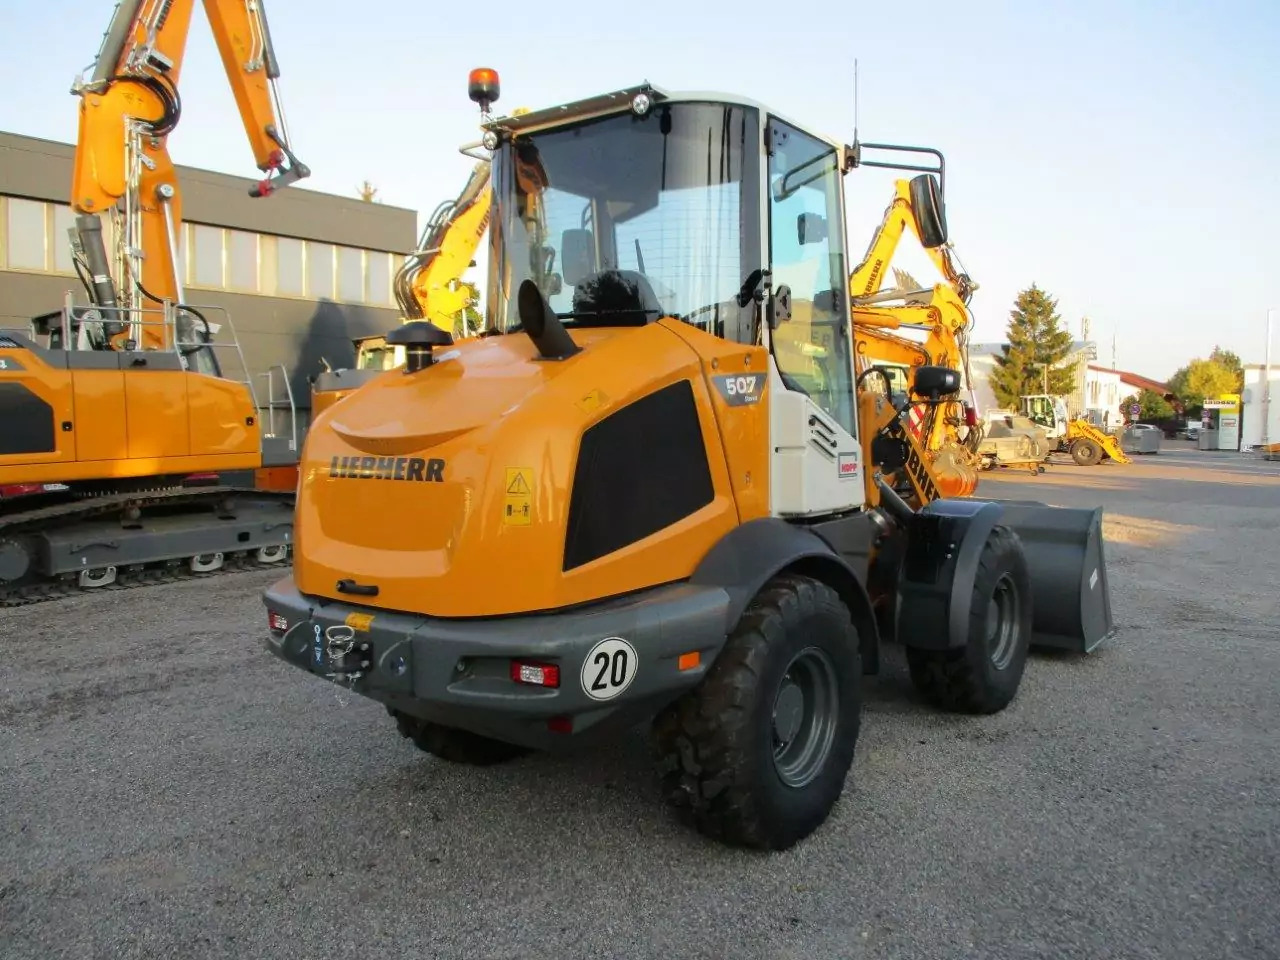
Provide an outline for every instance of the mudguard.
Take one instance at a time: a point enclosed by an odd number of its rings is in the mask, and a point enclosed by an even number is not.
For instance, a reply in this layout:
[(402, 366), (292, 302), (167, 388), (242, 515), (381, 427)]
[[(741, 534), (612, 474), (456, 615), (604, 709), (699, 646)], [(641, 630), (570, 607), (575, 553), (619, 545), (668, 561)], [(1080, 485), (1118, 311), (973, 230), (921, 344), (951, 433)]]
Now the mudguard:
[(1087, 654), (1115, 634), (1102, 531), (1103, 508), (1065, 508), (1032, 501), (996, 501), (1004, 511), (1000, 522), (1013, 530), (1021, 539), (1028, 564), (1033, 594), (1033, 628), (1032, 645)]
[(874, 673), (878, 666), (879, 633), (865, 585), (867, 574), (866, 557), (856, 556), (846, 559), (824, 538), (811, 530), (778, 518), (767, 517), (750, 521), (733, 529), (712, 548), (697, 567), (690, 581), (694, 586), (717, 586), (725, 590), (730, 599), (726, 620), (726, 634), (733, 630), (750, 603), (771, 578), (788, 569), (817, 577), (836, 589), (850, 611), (859, 632), (864, 672)]
[[(990, 532), (1001, 520), (1004, 508), (992, 502), (964, 499), (950, 500), (934, 500), (917, 513), (908, 530), (908, 539), (901, 570), (897, 616), (897, 638), (906, 646), (935, 650), (961, 647), (966, 643), (972, 593), (982, 549)], [(1032, 605), (1034, 611), (1038, 597), (1033, 590)]]

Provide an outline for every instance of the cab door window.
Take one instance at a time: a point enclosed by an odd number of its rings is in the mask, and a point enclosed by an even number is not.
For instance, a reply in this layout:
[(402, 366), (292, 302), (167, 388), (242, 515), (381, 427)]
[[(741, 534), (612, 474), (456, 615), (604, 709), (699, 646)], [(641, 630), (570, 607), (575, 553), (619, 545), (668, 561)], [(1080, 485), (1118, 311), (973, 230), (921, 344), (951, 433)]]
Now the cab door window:
[(802, 391), (852, 435), (856, 435), (853, 378), (845, 294), (847, 276), (844, 251), (839, 158), (836, 148), (776, 119), (770, 119), (768, 131), (768, 174), (770, 257), (773, 287), (788, 286), (792, 296), (792, 316), (772, 331), (773, 351), (778, 368), (789, 388)]

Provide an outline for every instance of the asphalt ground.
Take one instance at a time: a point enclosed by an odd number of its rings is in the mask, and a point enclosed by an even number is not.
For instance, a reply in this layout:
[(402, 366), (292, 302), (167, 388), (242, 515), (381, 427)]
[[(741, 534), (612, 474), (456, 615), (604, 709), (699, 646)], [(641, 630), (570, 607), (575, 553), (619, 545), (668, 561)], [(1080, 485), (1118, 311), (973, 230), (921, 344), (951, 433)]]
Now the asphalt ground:
[(1128, 466), (1054, 464), (1039, 478), (1003, 470), (983, 476), (983, 495), (1107, 507), (1106, 547), (1119, 636), (1090, 656), (1035, 655), (1018, 698), (1004, 714), (978, 720), (940, 714), (917, 701), (896, 649), (869, 688), (862, 738), (846, 791), (829, 823), (801, 846), (779, 856), (729, 851), (683, 828), (661, 804), (639, 733), (608, 749), (477, 770), (440, 763), (399, 737), (384, 710), (273, 660), (262, 648), (264, 574), (243, 574), (0, 611), (0, 958), (133, 957), (851, 958), (856, 957), (1259, 958), (1280, 956), (1280, 465), (1174, 447)]

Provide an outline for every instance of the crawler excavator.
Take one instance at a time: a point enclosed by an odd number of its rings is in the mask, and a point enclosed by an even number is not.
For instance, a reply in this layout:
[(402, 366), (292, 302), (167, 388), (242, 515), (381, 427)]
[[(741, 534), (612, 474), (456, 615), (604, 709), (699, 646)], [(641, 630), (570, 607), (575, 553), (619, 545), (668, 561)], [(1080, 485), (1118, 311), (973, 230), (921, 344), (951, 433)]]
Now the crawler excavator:
[[(843, 182), (856, 167), (853, 149), (735, 95), (669, 93), (648, 83), (513, 117), (485, 117), (493, 189), (484, 334), (461, 342), (427, 320), (388, 332), (407, 360), (323, 412), (310, 428), (302, 454), (294, 566), (264, 592), (266, 649), (289, 665), (386, 706), (399, 733), (437, 757), (477, 765), (618, 735), (648, 721), (664, 794), (699, 830), (726, 843), (776, 850), (792, 846), (823, 824), (846, 782), (862, 721), (862, 676), (877, 672), (883, 644), (900, 643), (918, 692), (936, 708), (978, 715), (1002, 711), (1016, 696), (1033, 644), (1087, 653), (1114, 632), (1101, 531), (1102, 511), (941, 496), (930, 464), (872, 370), (858, 375), (851, 345)], [(930, 364), (914, 369), (914, 395), (941, 404), (961, 389), (957, 370)], [(804, 336), (831, 349), (778, 349), (784, 330), (804, 314)], [(909, 479), (902, 496), (884, 478), (899, 471)], [(320, 715), (312, 719), (343, 738), (343, 727)]]
[[(297, 455), (294, 439), (265, 434), (257, 400), (229, 318), (186, 301), (178, 260), (182, 197), (166, 143), (180, 116), (179, 78), (195, 0), (126, 0), (117, 5), (92, 71), (72, 88), (79, 99), (79, 128), (71, 190), (73, 255), (90, 303), (77, 306), (69, 292), (61, 310), (33, 319), (29, 333), (3, 332), (0, 349), (0, 486), (39, 491), (0, 504), (0, 605), (24, 603), (90, 588), (117, 587), (288, 561), (290, 552)], [(263, 198), (310, 173), (294, 154), (279, 118), (274, 86), (279, 71), (261, 0), (205, 0), (203, 4), (259, 170), (264, 174), (248, 192)], [(114, 238), (114, 258), (104, 240), (104, 216)], [(239, 380), (223, 372), (224, 359), (238, 364)]]

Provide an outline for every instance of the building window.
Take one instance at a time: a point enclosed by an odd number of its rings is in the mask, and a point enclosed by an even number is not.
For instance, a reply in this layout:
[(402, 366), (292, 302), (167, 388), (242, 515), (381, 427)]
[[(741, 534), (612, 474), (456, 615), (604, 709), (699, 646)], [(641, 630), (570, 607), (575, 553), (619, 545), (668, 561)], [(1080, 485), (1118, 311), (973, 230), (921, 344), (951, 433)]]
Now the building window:
[(222, 229), (201, 224), (194, 224), (192, 228), (192, 241), (191, 284), (209, 287), (220, 287), (224, 286), (223, 271), (223, 242)]
[(338, 299), (347, 302), (360, 302), (365, 299), (364, 288), (363, 251), (356, 248), (338, 247)]
[(17, 269), (46, 270), (46, 260), (45, 203), (10, 197), (7, 203), (8, 266)]
[(230, 289), (249, 292), (256, 292), (260, 289), (258, 273), (259, 257), (259, 238), (257, 234), (233, 230), (227, 230), (228, 245), (227, 252), (228, 277), (227, 285)]
[(310, 242), (307, 245), (307, 278), (306, 291), (308, 296), (319, 298), (332, 298), (334, 294), (334, 247), (330, 244)]
[[(61, 273), (74, 274), (74, 267), (70, 233), (75, 227), (76, 213), (70, 206), (57, 205), (53, 206), (53, 233), (52, 242), (54, 257), (54, 270)], [(104, 231), (104, 243), (106, 239)]]
[(276, 292), (283, 295), (302, 296), (304, 292), (303, 242), (292, 238), (278, 237), (276, 243), (277, 252), (276, 267)]
[(391, 303), (390, 256), (382, 252), (369, 251), (367, 256), (368, 302), (377, 305), (387, 305)]
[[(179, 257), (187, 283), (193, 287), (292, 297), (305, 297), (384, 307), (395, 305), (391, 280), (404, 255), (188, 222), (179, 234)], [(76, 226), (76, 212), (69, 205), (12, 197), (0, 196), (0, 267), (73, 275), (76, 271), (70, 236)], [(114, 258), (112, 217), (100, 217), (108, 258)]]

